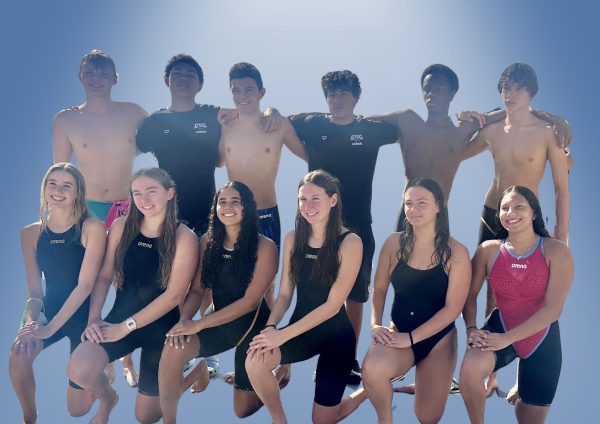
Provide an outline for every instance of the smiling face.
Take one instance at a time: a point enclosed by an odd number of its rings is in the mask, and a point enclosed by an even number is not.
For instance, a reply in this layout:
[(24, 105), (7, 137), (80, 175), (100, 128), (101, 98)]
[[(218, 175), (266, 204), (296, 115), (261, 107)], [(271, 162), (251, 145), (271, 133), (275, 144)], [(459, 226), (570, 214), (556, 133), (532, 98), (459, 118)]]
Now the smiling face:
[(243, 216), (243, 206), (240, 193), (235, 189), (231, 187), (226, 187), (219, 192), (216, 207), (218, 219), (226, 226), (236, 225), (240, 227)]
[(88, 62), (81, 67), (79, 74), (79, 78), (87, 94), (98, 95), (110, 95), (111, 90), (113, 85), (117, 84), (117, 75), (114, 69), (107, 64), (99, 64)]
[(499, 211), (499, 217), (501, 224), (509, 233), (513, 233), (531, 229), (534, 218), (534, 212), (525, 197), (518, 193), (513, 191), (508, 193), (502, 198)]
[(306, 183), (299, 188), (298, 199), (298, 207), (301, 215), (310, 225), (321, 222), (326, 223), (329, 217), (330, 211), (337, 203), (337, 197), (336, 193), (331, 196), (328, 195), (324, 188), (323, 188), (311, 183)]
[(255, 79), (248, 77), (237, 79), (232, 79), (230, 82), (230, 86), (233, 97), (234, 104), (241, 114), (249, 114), (258, 111), (260, 106), (260, 101), (264, 95), (265, 91), (264, 87), (259, 89)]
[(131, 184), (131, 192), (136, 207), (146, 218), (166, 215), (166, 208), (168, 203), (174, 196), (174, 188), (165, 189), (161, 183), (157, 180), (148, 176), (143, 175), (133, 180)]
[(69, 172), (61, 170), (56, 170), (49, 174), (45, 185), (44, 194), (45, 200), (49, 208), (71, 208), (75, 202), (76, 194), (76, 185), (74, 177)]
[(202, 87), (197, 71), (191, 64), (184, 62), (179, 62), (170, 71), (167, 82), (172, 96), (193, 97), (199, 92)]
[(404, 196), (404, 209), (406, 217), (411, 225), (416, 228), (423, 227), (430, 225), (435, 225), (435, 221), (440, 209), (432, 193), (424, 187), (420, 186), (414, 186), (406, 189)]

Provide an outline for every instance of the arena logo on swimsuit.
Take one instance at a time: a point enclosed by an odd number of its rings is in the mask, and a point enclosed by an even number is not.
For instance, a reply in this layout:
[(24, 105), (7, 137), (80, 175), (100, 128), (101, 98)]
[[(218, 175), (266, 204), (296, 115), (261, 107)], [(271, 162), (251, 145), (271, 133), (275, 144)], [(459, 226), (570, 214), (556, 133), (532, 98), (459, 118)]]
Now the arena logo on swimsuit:
[(513, 263), (512, 265), (511, 263), (511, 268), (523, 269), (527, 269), (527, 264), (525, 264)]
[(310, 254), (306, 253), (308, 254), (305, 254), (305, 258), (307, 259), (311, 259), (316, 260), (318, 256), (319, 255)]
[(65, 239), (52, 239), (54, 240), (50, 240), (50, 244), (63, 244), (65, 243)]
[(152, 244), (148, 243), (146, 243), (141, 241), (136, 244), (140, 247), (148, 248), (152, 248)]

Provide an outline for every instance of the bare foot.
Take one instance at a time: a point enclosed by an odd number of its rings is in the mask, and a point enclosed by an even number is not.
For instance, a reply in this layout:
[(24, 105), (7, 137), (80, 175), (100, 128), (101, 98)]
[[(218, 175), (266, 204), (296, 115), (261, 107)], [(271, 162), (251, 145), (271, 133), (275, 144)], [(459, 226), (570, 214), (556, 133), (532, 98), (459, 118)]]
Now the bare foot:
[(108, 424), (111, 411), (115, 407), (118, 402), (119, 398), (118, 393), (111, 388), (111, 394), (108, 399), (100, 401), (100, 404), (97, 412), (95, 416), (90, 420), (89, 424)]
[(204, 391), (207, 387), (210, 381), (208, 368), (206, 360), (203, 358), (201, 358), (198, 363), (195, 367), (185, 379), (192, 379), (193, 383), (191, 386), (191, 393), (198, 393)]
[(415, 385), (413, 382), (412, 384), (396, 387), (392, 390), (397, 393), (403, 393), (411, 395), (414, 395), (415, 393)]
[(127, 367), (123, 365), (123, 373), (128, 385), (133, 388), (137, 386), (139, 377), (137, 372), (133, 366), (129, 367)]
[(235, 372), (227, 372), (223, 377), (224, 382), (225, 382), (229, 384), (234, 384), (235, 382)]
[(496, 378), (495, 379), (495, 374), (491, 374), (494, 375), (494, 378), (489, 378), (486, 382), (485, 386), (486, 392), (486, 398), (492, 397), (491, 396), (495, 393), (497, 393), (498, 387), (498, 382)]
[(115, 374), (114, 363), (110, 363), (105, 367), (104, 372), (108, 379), (110, 385), (112, 385), (114, 383), (115, 379)]
[(285, 388), (288, 384), (291, 378), (291, 364), (282, 364), (277, 367), (274, 371), (275, 376), (276, 376), (279, 383), (279, 388), (281, 389)]
[(506, 395), (506, 401), (512, 405), (515, 405), (517, 401), (520, 398), (518, 392), (518, 384), (515, 384), (509, 391)]

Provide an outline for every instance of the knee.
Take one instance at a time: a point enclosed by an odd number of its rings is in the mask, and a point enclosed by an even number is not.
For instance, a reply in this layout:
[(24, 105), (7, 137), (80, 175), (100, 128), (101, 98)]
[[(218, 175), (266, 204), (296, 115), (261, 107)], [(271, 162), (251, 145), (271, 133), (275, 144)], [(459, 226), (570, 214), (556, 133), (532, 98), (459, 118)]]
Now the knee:
[(444, 413), (436, 413), (433, 411), (415, 411), (415, 414), (420, 424), (436, 424), (440, 422)]
[(242, 419), (246, 418), (254, 414), (258, 408), (253, 408), (248, 405), (234, 405), (234, 412), (237, 417)]
[(85, 387), (87, 382), (90, 380), (90, 374), (89, 367), (82, 360), (71, 357), (68, 363), (67, 368), (67, 375), (70, 380), (80, 386)]
[(471, 355), (467, 353), (462, 363), (460, 373), (460, 381), (467, 381), (475, 379), (482, 379), (492, 371), (486, 361), (479, 357), (479, 355)]
[(135, 412), (135, 416), (137, 420), (140, 424), (152, 424), (158, 422), (161, 418), (161, 414), (154, 411), (144, 411), (140, 409), (142, 408), (136, 408)]
[(257, 355), (252, 356), (254, 357), (247, 356), (245, 362), (245, 367), (247, 372), (249, 376), (258, 374), (263, 373), (267, 368), (266, 363), (261, 360)]
[(80, 417), (86, 415), (90, 410), (92, 405), (91, 403), (88, 405), (68, 405), (67, 411), (70, 417)]
[(22, 375), (26, 368), (31, 366), (33, 359), (28, 357), (25, 353), (16, 353), (11, 350), (9, 357), (9, 369), (10, 373), (13, 377)]
[(375, 383), (381, 381), (387, 378), (389, 380), (390, 376), (386, 375), (386, 369), (385, 364), (381, 364), (383, 362), (374, 360), (371, 355), (367, 355), (364, 360), (362, 364), (361, 371), (363, 381), (366, 381), (367, 384)]

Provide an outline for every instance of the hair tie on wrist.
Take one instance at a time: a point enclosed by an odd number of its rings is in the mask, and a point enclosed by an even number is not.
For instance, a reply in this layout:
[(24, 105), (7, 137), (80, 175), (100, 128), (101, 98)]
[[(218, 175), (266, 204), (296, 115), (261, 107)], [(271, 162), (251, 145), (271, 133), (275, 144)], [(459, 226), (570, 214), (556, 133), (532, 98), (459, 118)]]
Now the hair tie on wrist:
[(466, 329), (466, 333), (467, 332), (471, 329), (473, 329), (471, 328), (477, 329), (477, 326), (473, 325), (470, 325), (472, 326), (468, 326)]
[(412, 348), (414, 346), (414, 342), (413, 338), (412, 333), (410, 330), (408, 333), (411, 345)]
[(274, 327), (272, 328), (277, 329), (276, 325), (272, 324), (267, 324), (269, 325), (265, 325), (264, 329), (265, 327), (265, 329), (269, 327)]

